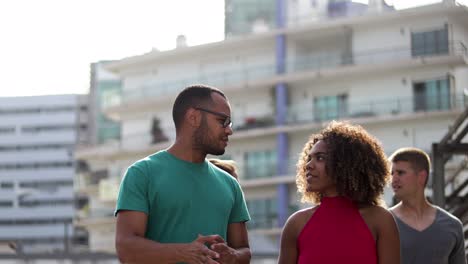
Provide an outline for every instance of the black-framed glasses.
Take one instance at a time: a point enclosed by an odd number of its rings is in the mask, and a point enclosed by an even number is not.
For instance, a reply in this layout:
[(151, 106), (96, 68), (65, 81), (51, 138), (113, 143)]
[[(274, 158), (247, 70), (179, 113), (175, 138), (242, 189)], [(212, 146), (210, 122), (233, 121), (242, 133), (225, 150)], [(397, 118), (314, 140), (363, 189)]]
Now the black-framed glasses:
[(207, 109), (199, 107), (193, 107), (197, 110), (198, 110), (212, 114), (217, 116), (220, 117), (224, 118), (224, 122), (223, 120), (222, 125), (223, 128), (232, 127), (232, 122), (231, 117), (225, 114), (217, 112)]

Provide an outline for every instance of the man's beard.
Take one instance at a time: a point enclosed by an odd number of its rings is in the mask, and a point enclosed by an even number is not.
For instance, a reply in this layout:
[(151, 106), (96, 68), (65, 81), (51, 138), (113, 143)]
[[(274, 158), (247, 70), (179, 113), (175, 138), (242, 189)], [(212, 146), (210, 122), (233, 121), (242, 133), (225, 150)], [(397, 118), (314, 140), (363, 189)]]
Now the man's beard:
[(197, 129), (195, 131), (193, 135), (194, 148), (202, 150), (205, 154), (209, 154), (218, 156), (222, 155), (226, 152), (224, 148), (216, 148), (213, 143), (213, 140), (208, 136), (209, 132), (209, 130), (205, 122), (202, 121), (202, 125)]

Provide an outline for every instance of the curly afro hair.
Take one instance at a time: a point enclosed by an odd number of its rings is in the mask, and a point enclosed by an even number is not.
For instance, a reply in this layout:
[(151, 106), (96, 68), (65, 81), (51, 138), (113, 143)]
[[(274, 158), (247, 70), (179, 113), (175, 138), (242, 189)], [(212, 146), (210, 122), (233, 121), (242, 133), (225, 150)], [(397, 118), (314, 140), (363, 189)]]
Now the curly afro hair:
[(343, 122), (332, 121), (320, 133), (311, 135), (308, 141), (304, 146), (299, 158), (297, 165), (297, 170), (296, 183), (298, 188), (298, 192), (302, 194), (302, 202), (310, 202), (316, 204), (320, 203), (321, 198), (321, 194), (316, 192), (307, 192), (307, 183), (306, 179), (307, 169), (306, 165), (310, 159), (309, 154), (314, 144), (321, 140), (326, 143), (329, 158), (327, 159), (326, 168), (327, 174), (331, 176), (336, 185), (338, 194), (349, 198), (356, 203), (363, 206), (370, 205), (376, 205), (385, 206), (382, 197), (383, 191), (390, 178), (389, 165), (388, 161), (382, 147), (377, 139), (371, 135), (361, 126)]

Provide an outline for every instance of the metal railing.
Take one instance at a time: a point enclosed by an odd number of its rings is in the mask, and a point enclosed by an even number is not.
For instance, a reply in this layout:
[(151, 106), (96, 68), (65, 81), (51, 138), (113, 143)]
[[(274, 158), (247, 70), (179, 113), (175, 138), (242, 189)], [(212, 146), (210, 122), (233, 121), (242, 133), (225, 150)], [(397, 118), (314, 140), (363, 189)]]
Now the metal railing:
[[(239, 173), (239, 177), (243, 180), (250, 180), (270, 178), (280, 175), (277, 172), (277, 159), (276, 154), (273, 160), (255, 160), (255, 162), (251, 164), (245, 161), (239, 162), (237, 164), (238, 169)], [(298, 160), (296, 157), (287, 160), (287, 175), (296, 175), (296, 164)]]
[[(180, 91), (187, 86), (196, 83), (206, 83), (216, 86), (222, 86), (237, 85), (250, 82), (264, 80), (276, 76), (276, 67), (273, 61), (271, 62), (245, 66), (245, 67), (234, 68), (208, 74), (198, 74), (190, 76), (182, 77), (176, 80), (160, 81), (151, 81), (135, 88), (122, 91), (121, 99), (112, 98), (113, 102), (106, 103), (107, 107), (115, 106), (123, 103), (140, 99), (154, 98), (160, 96), (173, 95)], [(298, 54), (293, 58), (286, 61), (287, 73), (294, 73), (304, 71), (330, 69), (343, 66), (352, 65), (372, 65), (407, 59), (413, 59), (411, 47), (395, 47), (393, 48), (377, 49), (351, 53), (338, 50), (332, 53), (318, 54), (309, 54), (311, 53)], [(428, 54), (416, 57), (431, 57), (445, 55), (458, 55), (467, 56), (467, 49), (463, 42), (456, 42), (447, 44), (447, 53), (440, 53)]]
[(454, 110), (458, 109), (462, 110), (468, 103), (464, 94), (457, 94), (453, 95), (448, 95), (445, 99), (439, 96), (429, 97), (425, 97), (425, 100), (421, 102), (414, 97), (398, 97), (387, 99), (377, 99), (365, 101), (347, 101), (343, 104), (326, 107), (318, 107), (311, 104), (298, 104), (289, 108), (287, 122), (291, 124), (296, 124), (309, 121), (316, 122), (320, 122), (335, 119), (353, 118), (351, 119), (385, 116), (395, 116), (403, 114), (407, 114), (423, 112), (430, 112)]
[[(417, 97), (415, 96), (378, 99), (356, 101), (347, 99), (335, 105), (331, 105), (324, 107), (314, 106), (313, 101), (305, 103), (295, 103), (288, 107), (286, 120), (288, 124), (303, 124), (309, 122), (321, 122), (329, 120), (348, 119), (352, 119), (393, 116), (416, 113), (455, 110), (462, 110), (468, 103), (468, 99), (463, 93), (458, 94), (447, 94), (443, 96), (438, 95)], [(239, 131), (260, 128), (276, 127), (273, 110), (271, 114), (265, 114), (257, 118), (253, 116), (243, 116), (243, 120), (235, 115), (233, 115), (234, 123), (234, 132)]]

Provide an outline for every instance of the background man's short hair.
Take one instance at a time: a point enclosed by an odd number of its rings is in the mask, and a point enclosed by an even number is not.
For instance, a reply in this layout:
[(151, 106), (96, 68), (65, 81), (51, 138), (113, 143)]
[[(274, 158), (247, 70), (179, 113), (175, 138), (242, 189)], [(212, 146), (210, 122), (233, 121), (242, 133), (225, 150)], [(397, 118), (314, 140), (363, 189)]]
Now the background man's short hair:
[(424, 151), (418, 148), (410, 147), (405, 148), (401, 148), (395, 151), (389, 158), (391, 162), (405, 161), (411, 163), (413, 169), (417, 171), (426, 170), (429, 175), (431, 164), (430, 159), (428, 154)]
[(216, 88), (206, 85), (199, 84), (193, 85), (187, 87), (182, 91), (178, 95), (175, 100), (172, 111), (173, 119), (177, 131), (180, 126), (187, 111), (191, 107), (206, 107), (213, 102), (211, 95), (213, 92), (217, 93), (226, 98), (223, 92)]
[(423, 170), (426, 171), (427, 175), (425, 182), (425, 187), (429, 180), (430, 174), (430, 170), (431, 164), (429, 155), (424, 151), (420, 149), (412, 147), (408, 147), (406, 148), (401, 148), (397, 150), (390, 156), (389, 160), (392, 162), (397, 162), (401, 161), (410, 162), (411, 166), (414, 171), (419, 172)]

